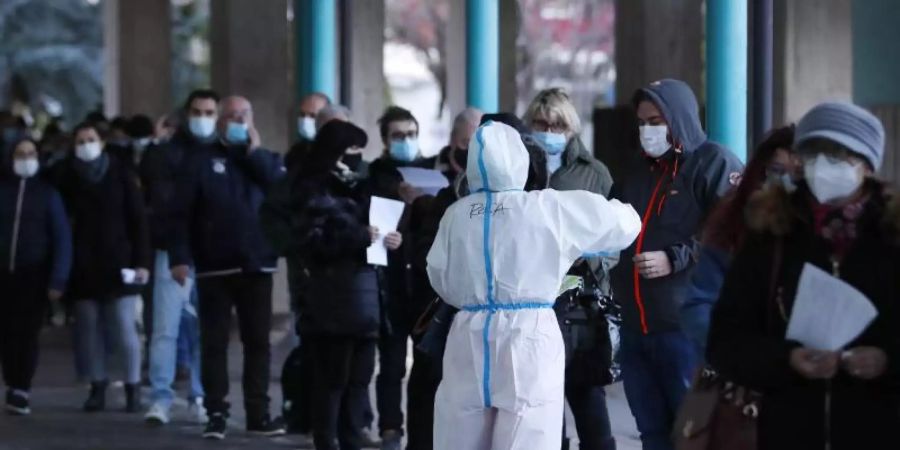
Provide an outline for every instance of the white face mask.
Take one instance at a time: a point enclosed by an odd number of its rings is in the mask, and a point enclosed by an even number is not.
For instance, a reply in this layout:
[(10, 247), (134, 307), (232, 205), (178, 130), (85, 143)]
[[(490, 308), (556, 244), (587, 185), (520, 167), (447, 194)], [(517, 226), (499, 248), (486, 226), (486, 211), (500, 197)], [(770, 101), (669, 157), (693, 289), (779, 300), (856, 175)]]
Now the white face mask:
[(25, 159), (15, 159), (13, 163), (13, 169), (15, 174), (23, 178), (28, 178), (32, 177), (37, 174), (39, 167), (39, 161), (35, 158), (29, 158)]
[(308, 117), (300, 117), (297, 124), (298, 130), (298, 134), (302, 137), (308, 140), (313, 140), (316, 134), (316, 130), (315, 119)]
[(862, 165), (846, 161), (832, 162), (824, 154), (820, 154), (814, 159), (807, 160), (804, 165), (805, 178), (813, 194), (820, 204), (827, 204), (834, 201), (848, 198), (859, 189), (864, 180)]
[(210, 137), (215, 131), (216, 122), (217, 118), (215, 117), (199, 116), (189, 117), (189, 128), (193, 135), (199, 138), (204, 139)]
[(75, 153), (76, 157), (83, 161), (88, 162), (96, 160), (100, 156), (102, 149), (100, 142), (95, 141), (93, 142), (89, 142), (76, 146)]
[(640, 133), (640, 141), (645, 153), (652, 158), (659, 158), (668, 152), (671, 147), (667, 139), (668, 129), (667, 125), (645, 125), (639, 127)]

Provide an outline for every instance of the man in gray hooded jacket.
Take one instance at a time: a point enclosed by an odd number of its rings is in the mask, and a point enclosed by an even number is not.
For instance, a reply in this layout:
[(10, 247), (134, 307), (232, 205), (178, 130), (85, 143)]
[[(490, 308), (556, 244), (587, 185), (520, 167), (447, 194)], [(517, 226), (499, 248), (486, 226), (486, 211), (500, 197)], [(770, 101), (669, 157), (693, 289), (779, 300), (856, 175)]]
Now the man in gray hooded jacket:
[(724, 195), (740, 181), (742, 164), (735, 155), (719, 144), (709, 141), (700, 123), (698, 103), (691, 89), (683, 81), (664, 79), (637, 91), (632, 102), (637, 112), (644, 156), (614, 186), (610, 196), (633, 205), (642, 217), (642, 231), (636, 242), (621, 254), (620, 264), (611, 272), (613, 289), (623, 312), (622, 342), (620, 356), (627, 398), (641, 433), (645, 450), (672, 449), (669, 437), (676, 413), (689, 386), (692, 372), (701, 361), (679, 324), (679, 309), (686, 295), (697, 252), (695, 236), (707, 214)]

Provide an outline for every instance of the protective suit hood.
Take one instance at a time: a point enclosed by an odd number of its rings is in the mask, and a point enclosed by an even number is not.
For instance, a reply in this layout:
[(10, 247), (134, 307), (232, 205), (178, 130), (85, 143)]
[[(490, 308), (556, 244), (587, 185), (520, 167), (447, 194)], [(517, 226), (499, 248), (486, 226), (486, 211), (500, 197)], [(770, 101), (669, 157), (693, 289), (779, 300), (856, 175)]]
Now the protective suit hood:
[(513, 128), (505, 124), (491, 121), (478, 128), (469, 145), (467, 175), (471, 192), (485, 191), (500, 192), (524, 189), (528, 176), (529, 156), (518, 132)]

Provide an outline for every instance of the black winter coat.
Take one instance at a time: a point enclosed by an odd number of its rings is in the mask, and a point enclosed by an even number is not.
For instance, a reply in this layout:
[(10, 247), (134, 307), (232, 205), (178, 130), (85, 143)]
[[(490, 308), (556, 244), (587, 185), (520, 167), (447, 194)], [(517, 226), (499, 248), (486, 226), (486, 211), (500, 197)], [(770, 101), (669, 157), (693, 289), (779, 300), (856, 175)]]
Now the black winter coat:
[(169, 241), (170, 265), (194, 264), (198, 275), (222, 275), (240, 273), (273, 273), (276, 269), (276, 255), (263, 234), (259, 219), (259, 212), (269, 187), (285, 174), (280, 155), (261, 148), (248, 153), (247, 146), (229, 146), (219, 143), (210, 148), (196, 148), (185, 156), (185, 167), (180, 173), (176, 189), (177, 196), (172, 215), (172, 235)]
[[(831, 245), (813, 232), (811, 198), (808, 189), (803, 187), (790, 197), (782, 190), (765, 190), (752, 200), (748, 216), (754, 219), (744, 246), (737, 254), (714, 309), (709, 337), (708, 357), (711, 364), (730, 380), (763, 393), (759, 422), (759, 448), (767, 450), (819, 450), (825, 448), (826, 420), (830, 421), (832, 450), (900, 449), (900, 405), (898, 401), (900, 374), (900, 250), (898, 243), (900, 224), (900, 202), (885, 197), (880, 186), (871, 185), (872, 194), (857, 225), (859, 236), (839, 266), (840, 277), (866, 295), (878, 309), (878, 318), (848, 347), (873, 346), (886, 351), (889, 361), (887, 374), (873, 381), (861, 381), (842, 371), (831, 382), (832, 401), (830, 415), (825, 410), (826, 382), (803, 379), (789, 365), (789, 352), (801, 344), (784, 339), (801, 271), (807, 262), (831, 273)], [(776, 245), (782, 248), (779, 276), (772, 282), (773, 267), (778, 267)]]
[(377, 338), (381, 327), (381, 313), (378, 281), (375, 270), (366, 263), (366, 249), (371, 243), (368, 227), (369, 196), (363, 183), (349, 185), (334, 175), (329, 174), (321, 177), (299, 181), (295, 186), (292, 198), (290, 226), (291, 232), (286, 243), (277, 246), (284, 249), (287, 256), (300, 262), (294, 270), (304, 270), (304, 276), (298, 276), (301, 302), (299, 328), (305, 334)]
[(104, 176), (95, 184), (77, 174), (72, 166), (76, 161), (71, 159), (62, 164), (68, 165), (59, 183), (72, 222), (73, 236), (73, 263), (67, 298), (78, 299), (104, 300), (142, 293), (143, 286), (123, 284), (121, 269), (152, 269), (153, 260), (144, 205), (137, 176), (131, 168), (121, 159), (104, 155), (110, 161)]
[(193, 153), (206, 151), (214, 146), (215, 142), (204, 143), (197, 140), (186, 130), (179, 130), (171, 140), (163, 144), (149, 147), (140, 162), (139, 173), (141, 179), (151, 228), (152, 244), (155, 249), (167, 250), (173, 231), (172, 209), (178, 196), (177, 185), (180, 173), (185, 169), (186, 155)]

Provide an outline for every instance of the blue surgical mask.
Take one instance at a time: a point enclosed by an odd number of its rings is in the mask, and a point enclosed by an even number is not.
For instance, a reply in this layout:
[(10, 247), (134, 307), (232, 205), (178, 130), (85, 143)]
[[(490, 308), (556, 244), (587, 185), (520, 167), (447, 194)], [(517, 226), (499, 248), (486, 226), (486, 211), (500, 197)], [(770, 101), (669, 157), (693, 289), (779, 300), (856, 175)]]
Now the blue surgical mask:
[(417, 139), (407, 138), (408, 139), (396, 140), (391, 140), (389, 151), (391, 157), (395, 160), (408, 163), (415, 161), (419, 154), (418, 142)]
[(310, 141), (314, 140), (316, 133), (315, 119), (308, 117), (298, 117), (297, 127), (299, 136), (305, 139)]
[(565, 149), (567, 142), (566, 134), (547, 132), (536, 132), (531, 135), (542, 147), (549, 155), (557, 155), (562, 153)]
[(226, 135), (226, 139), (228, 142), (236, 144), (249, 142), (248, 125), (244, 123), (233, 122), (229, 121), (227, 124)]
[(189, 129), (194, 136), (201, 139), (206, 139), (211, 137), (215, 131), (215, 125), (216, 119), (212, 117), (202, 117), (196, 116), (194, 117), (190, 117), (189, 122)]

